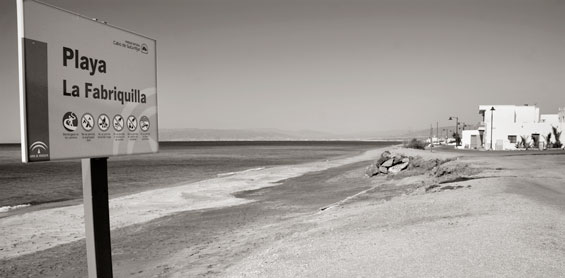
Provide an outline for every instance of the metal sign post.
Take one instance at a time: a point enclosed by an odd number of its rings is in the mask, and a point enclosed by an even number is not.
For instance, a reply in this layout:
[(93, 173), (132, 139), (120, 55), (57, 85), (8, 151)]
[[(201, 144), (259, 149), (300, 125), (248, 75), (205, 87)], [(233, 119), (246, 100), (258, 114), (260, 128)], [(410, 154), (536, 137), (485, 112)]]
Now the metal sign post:
[(83, 194), (85, 221), (88, 273), (88, 277), (93, 278), (100, 277), (109, 278), (113, 277), (112, 268), (109, 210), (108, 191), (107, 158), (93, 158), (89, 159), (82, 159)]

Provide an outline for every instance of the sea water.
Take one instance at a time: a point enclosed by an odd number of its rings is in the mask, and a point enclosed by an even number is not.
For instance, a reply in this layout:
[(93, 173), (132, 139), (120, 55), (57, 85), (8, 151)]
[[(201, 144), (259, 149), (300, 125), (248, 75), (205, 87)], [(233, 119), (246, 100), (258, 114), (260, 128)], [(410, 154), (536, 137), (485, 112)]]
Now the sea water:
[[(183, 184), (217, 177), (228, 176), (241, 171), (254, 171), (278, 165), (290, 165), (355, 155), (368, 150), (394, 144), (397, 142), (361, 141), (214, 141), (210, 142), (160, 142), (160, 152), (155, 154), (110, 158), (108, 162), (109, 194), (113, 196), (135, 193), (147, 190)], [(82, 199), (82, 188), (80, 160), (59, 161), (24, 164), (20, 162), (19, 145), (0, 145), (0, 214), (9, 211), (34, 205), (74, 200), (78, 202)]]

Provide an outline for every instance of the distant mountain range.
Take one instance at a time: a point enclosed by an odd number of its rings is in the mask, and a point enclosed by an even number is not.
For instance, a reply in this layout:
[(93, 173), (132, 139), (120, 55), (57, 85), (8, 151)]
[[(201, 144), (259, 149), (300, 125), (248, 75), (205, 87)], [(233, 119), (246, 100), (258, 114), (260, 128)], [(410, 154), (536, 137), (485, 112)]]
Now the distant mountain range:
[[(326, 132), (307, 130), (300, 130), (294, 131), (264, 128), (265, 129), (210, 129), (188, 128), (174, 129), (166, 128), (160, 129), (159, 138), (160, 141), (223, 141), (254, 140), (258, 141), (262, 140), (266, 141), (287, 140), (405, 140), (413, 138), (427, 138), (430, 134), (430, 129), (424, 129), (411, 131), (403, 130), (376, 131), (347, 134), (337, 134)], [(440, 127), (440, 137), (446, 136), (444, 130), (454, 130), (453, 126), (447, 127)], [(436, 133), (434, 126), (434, 137)]]
[[(393, 140), (397, 141), (408, 140), (414, 138), (424, 139), (429, 137), (431, 129), (405, 130), (372, 131), (347, 134), (338, 134), (309, 130), (301, 130), (291, 131), (287, 130), (263, 128), (264, 129), (210, 129), (188, 128), (161, 128), (159, 131), (159, 140), (162, 141), (276, 141), (299, 140)], [(440, 127), (439, 137), (445, 137), (445, 130), (454, 130), (453, 126)], [(19, 140), (12, 142), (3, 142), (0, 144), (19, 144)], [(436, 133), (434, 126), (434, 137)]]
[(336, 135), (328, 133), (306, 130), (294, 131), (290, 131), (275, 129), (210, 129), (188, 128), (184, 128), (180, 129), (160, 129), (159, 134), (159, 141), (204, 141), (255, 140), (275, 141), (276, 140), (317, 140), (338, 139)]

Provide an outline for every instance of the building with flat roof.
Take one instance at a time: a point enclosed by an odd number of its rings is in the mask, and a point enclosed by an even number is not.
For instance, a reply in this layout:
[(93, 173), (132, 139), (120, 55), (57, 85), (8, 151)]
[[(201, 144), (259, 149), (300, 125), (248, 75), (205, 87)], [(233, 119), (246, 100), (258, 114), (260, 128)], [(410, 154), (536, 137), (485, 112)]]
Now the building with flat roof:
[(479, 114), (482, 118), (477, 130), (465, 130), (462, 134), (462, 148), (497, 150), (509, 150), (518, 149), (526, 146), (536, 148), (546, 148), (548, 142), (547, 138), (550, 137), (549, 144), (555, 143), (555, 137), (552, 133), (552, 126), (562, 131), (565, 120), (565, 109), (560, 108), (558, 114), (540, 114), (540, 109), (536, 106), (524, 105), (520, 106), (514, 105), (479, 105)]

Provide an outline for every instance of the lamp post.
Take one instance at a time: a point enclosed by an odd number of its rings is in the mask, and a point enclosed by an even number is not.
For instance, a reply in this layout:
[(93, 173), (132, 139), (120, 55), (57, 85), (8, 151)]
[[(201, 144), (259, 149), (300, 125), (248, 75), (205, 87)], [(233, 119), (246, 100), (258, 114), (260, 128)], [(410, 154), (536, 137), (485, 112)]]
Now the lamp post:
[(490, 149), (493, 150), (493, 113), (495, 110), (494, 106), (493, 108), (492, 106), (490, 110), (491, 112), (491, 119), (490, 126), (491, 124), (490, 138), (491, 136), (490, 141)]
[(440, 122), (436, 121), (436, 138), (438, 145), (439, 143), (439, 123)]
[(445, 141), (444, 142), (446, 146), (447, 144), (447, 131), (444, 127), (444, 129), (442, 129), (442, 137), (444, 132), (445, 132)]
[(459, 146), (459, 140), (457, 140), (457, 138), (461, 138), (459, 136), (459, 124), (458, 117), (454, 116), (450, 116), (452, 117), (449, 117), (449, 120), (451, 120), (455, 119), (456, 121), (456, 128), (455, 130), (456, 136), (455, 140), (456, 138), (456, 146)]

